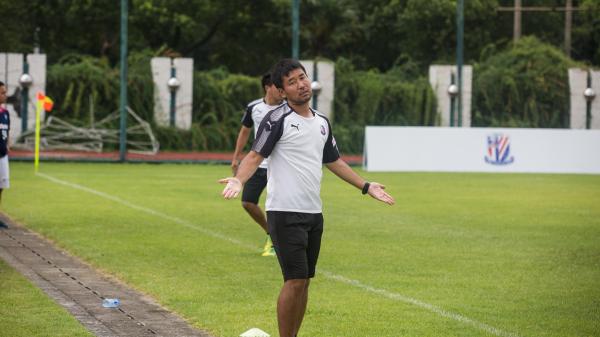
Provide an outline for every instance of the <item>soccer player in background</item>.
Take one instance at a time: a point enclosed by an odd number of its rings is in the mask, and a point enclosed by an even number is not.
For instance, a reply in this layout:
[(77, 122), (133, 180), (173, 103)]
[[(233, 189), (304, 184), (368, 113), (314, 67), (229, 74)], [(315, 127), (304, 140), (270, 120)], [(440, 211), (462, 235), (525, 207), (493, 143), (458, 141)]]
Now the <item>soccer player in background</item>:
[(312, 96), (311, 83), (303, 66), (295, 59), (283, 59), (273, 67), (271, 79), (287, 102), (267, 114), (260, 125), (252, 149), (243, 160), (234, 177), (220, 179), (220, 183), (226, 184), (222, 194), (225, 199), (235, 198), (265, 157), (269, 158), (266, 210), (269, 230), (283, 275), (284, 283), (278, 299), (277, 310), (280, 337), (297, 337), (307, 307), (309, 279), (314, 277), (319, 254), (323, 227), (322, 206), (320, 192), (323, 164), (340, 178), (374, 198), (390, 205), (394, 204), (394, 199), (384, 191), (385, 186), (374, 182), (369, 183), (352, 170), (340, 157), (329, 120), (317, 111), (310, 108), (309, 103)]
[[(7, 89), (5, 83), (0, 81), (0, 200), (1, 202), (2, 190), (9, 188), (9, 170), (8, 155), (9, 141), (10, 119), (9, 112), (4, 106), (7, 100)], [(0, 221), (0, 227), (8, 227), (4, 223)]]
[[(239, 158), (248, 140), (253, 126), (255, 135), (262, 120), (267, 113), (274, 109), (282, 103), (282, 98), (278, 90), (272, 83), (270, 73), (263, 75), (261, 83), (264, 91), (264, 97), (250, 102), (247, 107), (241, 122), (242, 124), (237, 138), (236, 145), (231, 164), (232, 171), (235, 176), (239, 163)], [(267, 173), (268, 159), (266, 158), (260, 163), (259, 167), (246, 183), (243, 189), (242, 198), (242, 206), (255, 222), (259, 224), (267, 234), (266, 241), (263, 250), (262, 256), (274, 256), (275, 254), (269, 234), (267, 222), (265, 214), (258, 204), (260, 196), (262, 192), (267, 184)]]

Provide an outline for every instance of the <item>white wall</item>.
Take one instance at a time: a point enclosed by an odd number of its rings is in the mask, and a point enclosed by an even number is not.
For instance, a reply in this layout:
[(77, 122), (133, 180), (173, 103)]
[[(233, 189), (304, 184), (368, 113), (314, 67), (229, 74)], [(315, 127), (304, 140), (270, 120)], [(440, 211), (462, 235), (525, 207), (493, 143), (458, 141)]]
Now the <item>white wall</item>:
[[(587, 87), (587, 80), (588, 72), (589, 71), (577, 68), (570, 68), (568, 72), (570, 92), (570, 127), (573, 129), (585, 129), (586, 127), (587, 102), (583, 95), (584, 91)], [(592, 88), (596, 93), (596, 98), (592, 101), (591, 112), (591, 129), (600, 129), (600, 71), (591, 71)]]
[[(450, 111), (451, 99), (448, 93), (448, 88), (451, 84), (451, 75), (455, 73), (455, 83), (458, 85), (457, 66), (453, 65), (431, 65), (429, 68), (429, 81), (432, 88), (436, 95), (437, 101), (437, 112), (440, 117), (440, 126), (450, 126)], [(466, 64), (463, 68), (462, 95), (462, 105), (463, 109), (462, 118), (462, 127), (471, 127), (471, 111), (472, 89), (472, 66)], [(458, 112), (456, 112), (454, 118), (455, 122), (454, 125), (458, 125)]]
[[(365, 134), (364, 168), (369, 171), (425, 171), (460, 172), (528, 172), (551, 173), (589, 173), (600, 174), (600, 130), (477, 128), (421, 127), (379, 127), (367, 126)], [(493, 141), (497, 138), (504, 141), (504, 148), (500, 152), (500, 161), (496, 157), (496, 146)]]
[[(190, 129), (192, 121), (193, 87), (193, 59), (189, 58), (174, 58), (173, 64), (176, 70), (176, 76), (181, 84), (176, 94), (176, 109), (175, 124), (177, 128), (184, 129)], [(167, 83), (171, 75), (171, 58), (165, 57), (156, 57), (151, 60), (152, 74), (155, 87), (154, 94), (154, 114), (155, 120), (159, 125), (170, 126), (170, 103), (171, 95)]]
[[(318, 68), (318, 82), (322, 85), (322, 89), (317, 98), (317, 110), (323, 114), (328, 118), (332, 119), (333, 109), (334, 90), (335, 78), (335, 72), (334, 63), (330, 61), (318, 60), (317, 66)], [(313, 70), (314, 62), (313, 60), (300, 60), (301, 64), (305, 67), (308, 76), (312, 82), (314, 78)], [(312, 108), (312, 101), (311, 99), (310, 105)]]

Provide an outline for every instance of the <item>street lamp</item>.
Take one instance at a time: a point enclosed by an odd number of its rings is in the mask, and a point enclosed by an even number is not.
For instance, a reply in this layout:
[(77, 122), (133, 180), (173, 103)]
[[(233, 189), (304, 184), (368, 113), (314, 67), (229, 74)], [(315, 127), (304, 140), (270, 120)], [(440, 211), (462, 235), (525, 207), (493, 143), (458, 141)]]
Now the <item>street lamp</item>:
[(319, 81), (315, 81), (311, 82), (311, 87), (313, 94), (313, 109), (318, 109), (318, 105), (317, 102), (318, 96), (322, 90), (322, 86)]
[(459, 88), (454, 82), (454, 74), (452, 74), (451, 77), (451, 83), (447, 90), (448, 95), (449, 95), (451, 100), (450, 103), (450, 126), (454, 126), (455, 112), (455, 100), (459, 93)]
[(584, 96), (587, 101), (593, 101), (596, 95), (595, 91), (590, 87), (589, 87), (584, 90)]
[(594, 90), (591, 88), (590, 83), (588, 83), (588, 87), (585, 89), (583, 94), (585, 99), (586, 99), (586, 129), (591, 129), (591, 118), (592, 120), (591, 112), (591, 108), (592, 102), (595, 98), (596, 94)]
[(176, 104), (176, 93), (180, 86), (180, 82), (176, 76), (176, 70), (173, 66), (171, 69), (171, 76), (168, 81), (167, 85), (171, 94), (170, 103), (170, 126), (173, 127), (175, 126)]
[(591, 129), (591, 118), (592, 120), (591, 112), (591, 108), (592, 102), (594, 99), (596, 95), (594, 91), (591, 86), (592, 86), (591, 72), (589, 71), (588, 70), (587, 79), (587, 86), (583, 93), (584, 97), (586, 100), (586, 129)]
[(20, 113), (22, 121), (22, 126), (21, 133), (27, 132), (28, 122), (28, 91), (33, 82), (33, 78), (31, 76), (28, 72), (28, 64), (26, 61), (24, 64), (24, 72), (19, 79), (19, 83), (22, 88), (21, 105), (21, 111)]
[(293, 0), (292, 3), (292, 58), (298, 60), (299, 58), (299, 41), (300, 29), (299, 25), (300, 20), (299, 15), (300, 17), (300, 0)]

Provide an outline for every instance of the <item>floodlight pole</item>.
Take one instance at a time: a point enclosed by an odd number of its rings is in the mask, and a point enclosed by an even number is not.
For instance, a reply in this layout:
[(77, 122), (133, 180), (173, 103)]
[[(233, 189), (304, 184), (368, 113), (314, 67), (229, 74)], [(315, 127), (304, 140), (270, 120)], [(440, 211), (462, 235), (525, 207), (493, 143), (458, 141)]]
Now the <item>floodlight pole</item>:
[(127, 38), (128, 34), (127, 31), (128, 9), (128, 0), (121, 0), (121, 14), (120, 23), (121, 27), (120, 46), (120, 121), (120, 155), (119, 157), (121, 162), (126, 162), (126, 145), (127, 139), (126, 135), (127, 125), (127, 43), (128, 45)]
[(515, 43), (520, 39), (521, 35), (521, 13), (522, 9), (521, 0), (515, 0), (514, 3), (514, 8), (513, 29), (513, 43)]
[(572, 0), (566, 0), (565, 9), (565, 18), (564, 41), (564, 46), (565, 52), (568, 57), (571, 57), (571, 42), (572, 20)]
[(299, 14), (300, 0), (292, 0), (292, 59), (299, 59)]
[(463, 59), (464, 45), (463, 41), (464, 37), (464, 0), (458, 0), (457, 5), (457, 58), (458, 98), (457, 104), (458, 122), (458, 126), (462, 128), (462, 113), (463, 109), (462, 102), (463, 91), (462, 82), (463, 78), (462, 77)]

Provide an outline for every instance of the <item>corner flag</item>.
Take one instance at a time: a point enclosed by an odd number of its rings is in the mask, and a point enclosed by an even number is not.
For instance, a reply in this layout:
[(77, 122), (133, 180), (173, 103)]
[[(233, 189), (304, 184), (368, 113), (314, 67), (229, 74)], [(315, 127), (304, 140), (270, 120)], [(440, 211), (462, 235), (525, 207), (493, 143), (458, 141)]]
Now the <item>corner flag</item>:
[(42, 109), (45, 111), (49, 112), (52, 110), (54, 102), (51, 98), (47, 96), (42, 92), (37, 92), (36, 117), (35, 142), (35, 148), (34, 167), (36, 174), (39, 168), (39, 154), (41, 119), (41, 113)]

